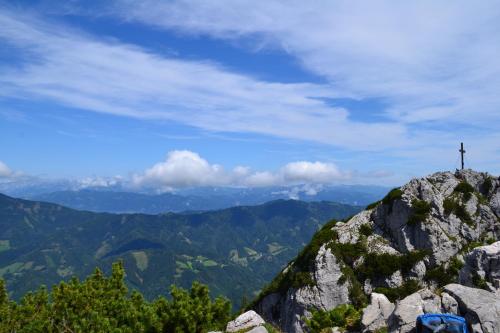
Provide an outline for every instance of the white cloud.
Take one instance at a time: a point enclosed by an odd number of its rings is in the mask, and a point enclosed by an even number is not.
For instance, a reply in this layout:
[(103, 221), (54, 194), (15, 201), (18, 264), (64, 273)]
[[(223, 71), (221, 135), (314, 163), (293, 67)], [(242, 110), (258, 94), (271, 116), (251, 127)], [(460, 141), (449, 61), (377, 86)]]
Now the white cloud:
[(293, 182), (318, 183), (323, 183), (331, 181), (333, 179), (338, 179), (347, 178), (347, 175), (342, 174), (335, 164), (330, 163), (299, 161), (297, 162), (293, 162), (288, 164), (283, 167), (282, 172), (285, 180)]
[(184, 150), (182, 151), (175, 151), (169, 152), (165, 162), (160, 162), (148, 169), (141, 175), (134, 176), (134, 183), (138, 185), (142, 185), (168, 189), (171, 188), (216, 185), (226, 185), (229, 181), (228, 174), (223, 170), (222, 166), (215, 164), (210, 164), (196, 153)]
[[(0, 42), (5, 46), (12, 47), (19, 59), (15, 66), (0, 65), (0, 96), (46, 100), (87, 110), (146, 119), (167, 119), (212, 131), (251, 132), (324, 143), (346, 149), (378, 152), (388, 161), (375, 167), (385, 169), (398, 168), (399, 179), (415, 174), (453, 167), (442, 161), (456, 160), (456, 142), (474, 143), (476, 168), (498, 171), (500, 142), (497, 134), (500, 121), (500, 57), (498, 3), (491, 1), (473, 3), (469, 1), (439, 2), (427, 0), (416, 2), (372, 1), (368, 2), (350, 1), (309, 2), (305, 1), (161, 1), (144, 0), (140, 1), (116, 1), (104, 14), (117, 15), (123, 19), (189, 34), (204, 35), (237, 42), (246, 37), (257, 53), (259, 47), (280, 48), (297, 59), (304, 68), (324, 78), (324, 84), (269, 82), (228, 70), (221, 65), (206, 61), (189, 61), (163, 56), (133, 45), (91, 36), (63, 25), (49, 24), (28, 14), (0, 9)], [(380, 98), (388, 105), (375, 123), (368, 110), (361, 114), (328, 105), (324, 98)], [(251, 173), (245, 178), (250, 184), (283, 183), (282, 173)], [(380, 154), (365, 158), (382, 160)]]
[(14, 174), (12, 170), (4, 163), (1, 160), (0, 162), (0, 178), (4, 178), (10, 177)]
[[(350, 120), (346, 110), (329, 106), (324, 99), (339, 96), (339, 92), (327, 84), (267, 82), (227, 70), (217, 64), (203, 61), (189, 61), (165, 57), (135, 46), (108, 40), (93, 38), (79, 31), (72, 30), (66, 26), (49, 24), (26, 14), (0, 10), (0, 39), (4, 45), (11, 47), (19, 54), (20, 63), (15, 66), (0, 66), (0, 96), (20, 98), (49, 100), (60, 104), (91, 111), (147, 119), (162, 119), (171, 120), (212, 131), (243, 132), (252, 132), (282, 137), (316, 141), (354, 149), (378, 150), (382, 147), (402, 146), (406, 136), (406, 129), (397, 123), (364, 123)], [(367, 139), (361, 144), (360, 135)]]
[[(452, 167), (441, 158), (435, 159), (434, 151), (437, 147), (456, 156), (455, 147), (458, 142), (485, 142), (475, 147), (477, 153), (488, 157), (476, 163), (475, 167), (498, 172), (499, 156), (500, 143), (496, 138), (500, 122), (500, 44), (497, 39), (500, 29), (499, 3), (495, 1), (470, 2), (465, 0), (442, 2), (427, 0), (417, 2), (380, 0), (370, 1), (349, 1), (343, 0), (325, 1), (230, 1), (176, 0), (167, 2), (151, 0), (131, 1), (115, 1), (108, 14), (122, 17), (125, 21), (136, 21), (168, 30), (238, 42), (245, 38), (251, 42), (242, 45), (259, 45), (253, 51), (258, 52), (261, 47), (277, 48), (296, 58), (305, 69), (325, 78), (332, 97), (343, 97), (361, 100), (371, 98), (383, 100), (386, 107), (382, 110), (366, 110), (359, 114), (351, 110), (330, 110), (330, 116), (324, 116), (328, 111), (316, 119), (309, 113), (292, 126), (285, 124), (270, 132), (276, 135), (315, 140), (350, 150), (369, 150), (384, 154), (381, 158), (394, 160), (399, 172), (429, 172), (418, 161), (433, 163), (440, 169)], [(377, 119), (376, 123), (366, 124), (352, 119)], [(307, 110), (323, 110), (315, 106)], [(276, 124), (272, 119), (264, 124)]]
[(124, 180), (122, 176), (108, 177), (95, 176), (93, 177), (87, 177), (80, 179), (76, 182), (75, 188), (77, 189), (81, 189), (93, 187), (113, 187), (121, 185)]
[(401, 123), (445, 120), (466, 124), (470, 122), (487, 126), (489, 121), (498, 119), (500, 96), (496, 93), (500, 86), (500, 45), (497, 41), (500, 28), (499, 3), (495, 1), (473, 3), (469, 1), (439, 2), (429, 0), (416, 2), (372, 1), (323, 1), (315, 2), (299, 1), (218, 1), (188, 0), (166, 2), (153, 0), (131, 1), (117, 1), (108, 11), (113, 15), (121, 15), (125, 20), (137, 21), (167, 29), (180, 30), (184, 33), (207, 35), (222, 39), (237, 40), (248, 36), (262, 44), (280, 48), (299, 59), (307, 69), (328, 79), (337, 93), (349, 98), (382, 97), (389, 103), (388, 115)]
[[(226, 171), (221, 165), (210, 163), (195, 152), (185, 150), (169, 152), (165, 161), (157, 163), (142, 173), (133, 176), (133, 185), (168, 190), (177, 188), (201, 186), (239, 186), (258, 187), (300, 184), (315, 184), (330, 183), (341, 180), (349, 179), (349, 174), (341, 172), (334, 164), (330, 163), (300, 161), (287, 164), (275, 172), (269, 171), (252, 171), (247, 167), (239, 166), (230, 171)], [(313, 190), (312, 186), (302, 191)]]

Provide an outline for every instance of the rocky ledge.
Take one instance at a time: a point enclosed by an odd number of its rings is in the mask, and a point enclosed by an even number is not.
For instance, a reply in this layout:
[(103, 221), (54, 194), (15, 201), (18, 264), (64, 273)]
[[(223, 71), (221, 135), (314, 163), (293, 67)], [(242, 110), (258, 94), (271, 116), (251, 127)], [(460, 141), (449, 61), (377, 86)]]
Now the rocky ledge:
[(500, 187), (500, 178), (470, 170), (454, 172), (439, 172), (424, 178), (411, 180), (408, 184), (393, 190), (381, 201), (368, 206), (366, 210), (345, 221), (332, 221), (321, 229), (295, 260), (290, 263), (260, 295), (251, 307), (265, 319), (287, 333), (310, 331), (305, 323), (315, 313), (333, 310), (344, 304), (350, 304), (362, 314), (361, 324), (350, 331), (375, 332), (411, 332), (418, 314), (433, 312), (453, 313), (464, 316), (472, 326), (474, 332), (500, 332)]

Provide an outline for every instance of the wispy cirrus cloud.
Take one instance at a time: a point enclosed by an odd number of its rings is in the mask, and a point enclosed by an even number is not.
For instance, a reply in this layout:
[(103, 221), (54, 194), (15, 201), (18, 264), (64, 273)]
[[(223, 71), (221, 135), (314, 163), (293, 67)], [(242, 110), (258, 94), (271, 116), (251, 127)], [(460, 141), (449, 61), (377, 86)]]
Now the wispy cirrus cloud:
[[(0, 10), (0, 40), (20, 54), (20, 63), (0, 66), (0, 96), (46, 100), (85, 110), (146, 119), (160, 119), (176, 121), (212, 131), (249, 132), (328, 143), (353, 149), (378, 149), (382, 146), (400, 146), (406, 138), (404, 127), (395, 123), (367, 123), (352, 121), (345, 109), (331, 106), (323, 99), (336, 97), (337, 93), (328, 85), (305, 83), (280, 83), (263, 81), (227, 70), (215, 63), (200, 61), (190, 61), (165, 57), (136, 46), (93, 37), (63, 25), (48, 24), (40, 18), (5, 10)], [(370, 139), (362, 145), (358, 144), (360, 135)]]
[(205, 35), (228, 40), (237, 40), (243, 37), (251, 37), (270, 47), (282, 49), (300, 60), (305, 68), (329, 80), (337, 94), (357, 98), (383, 97), (389, 104), (385, 115), (398, 122), (411, 124), (432, 121), (446, 121), (456, 123), (472, 123), (492, 127), (490, 121), (499, 119), (498, 108), (500, 97), (497, 92), (500, 86), (500, 45), (497, 40), (500, 29), (500, 14), (498, 1), (485, 1), (478, 4), (465, 1), (446, 2), (422, 1), (417, 3), (380, 0), (374, 1), (285, 2), (276, 0), (255, 3), (251, 1), (165, 1), (147, 0), (137, 1), (117, 0), (103, 12), (125, 19), (189, 34)]

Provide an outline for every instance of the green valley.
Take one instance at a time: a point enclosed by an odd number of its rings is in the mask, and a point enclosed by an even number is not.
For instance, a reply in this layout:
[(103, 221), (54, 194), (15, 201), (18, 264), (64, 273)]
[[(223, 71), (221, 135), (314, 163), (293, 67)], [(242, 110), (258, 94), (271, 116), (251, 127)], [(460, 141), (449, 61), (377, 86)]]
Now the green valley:
[(259, 206), (243, 206), (210, 212), (177, 214), (171, 213), (159, 215), (97, 213), (70, 209), (54, 204), (22, 200), (0, 195), (0, 278), (4, 278), (12, 297), (16, 299), (28, 291), (35, 290), (43, 283), (49, 287), (61, 280), (68, 280), (73, 276), (82, 277), (90, 275), (97, 266), (108, 273), (112, 262), (122, 260), (125, 268), (127, 284), (143, 293), (148, 299), (167, 294), (172, 284), (188, 289), (194, 280), (209, 285), (212, 295), (225, 295), (238, 307), (242, 298), (250, 299), (290, 261), (321, 225), (333, 218), (342, 219), (359, 211), (360, 207), (327, 202), (307, 202), (288, 200), (273, 201)]

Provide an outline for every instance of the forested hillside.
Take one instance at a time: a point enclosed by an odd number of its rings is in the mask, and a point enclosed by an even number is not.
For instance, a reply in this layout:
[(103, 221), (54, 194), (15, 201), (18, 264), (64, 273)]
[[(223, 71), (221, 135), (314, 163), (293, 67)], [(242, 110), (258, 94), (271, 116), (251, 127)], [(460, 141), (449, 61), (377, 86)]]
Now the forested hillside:
[(171, 283), (188, 289), (195, 280), (209, 285), (213, 295), (225, 295), (238, 307), (243, 298), (249, 299), (291, 260), (319, 227), (332, 218), (341, 219), (356, 213), (360, 208), (331, 202), (308, 203), (297, 201), (275, 201), (260, 206), (238, 207), (207, 213), (150, 215), (140, 214), (112, 214), (78, 211), (53, 204), (29, 201), (0, 196), (0, 278), (5, 279), (13, 298), (17, 299), (29, 290), (36, 290), (42, 283), (48, 286), (73, 276), (84, 277), (91, 273), (95, 267), (101, 267), (106, 273), (114, 260), (123, 259), (127, 285), (139, 290), (149, 299), (168, 293)]

